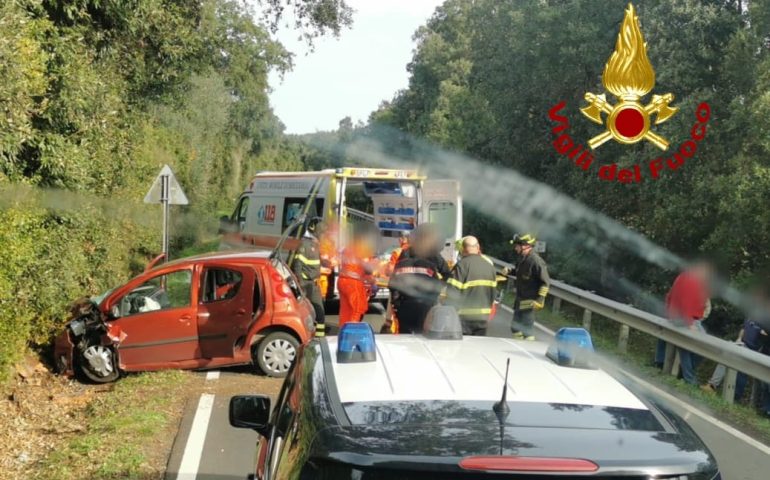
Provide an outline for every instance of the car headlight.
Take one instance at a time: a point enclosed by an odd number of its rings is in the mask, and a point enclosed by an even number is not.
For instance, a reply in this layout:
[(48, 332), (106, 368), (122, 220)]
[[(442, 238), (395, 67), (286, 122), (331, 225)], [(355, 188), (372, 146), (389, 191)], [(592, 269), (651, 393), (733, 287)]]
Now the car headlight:
[(75, 337), (79, 337), (85, 334), (86, 329), (85, 325), (85, 321), (81, 319), (77, 319), (69, 322), (69, 327), (72, 333)]

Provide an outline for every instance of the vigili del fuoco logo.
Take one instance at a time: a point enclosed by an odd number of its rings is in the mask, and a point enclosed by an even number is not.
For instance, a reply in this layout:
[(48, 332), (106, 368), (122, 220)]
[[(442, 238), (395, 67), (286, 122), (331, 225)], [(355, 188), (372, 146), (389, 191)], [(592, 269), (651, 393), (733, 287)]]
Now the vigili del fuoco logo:
[[(587, 141), (592, 151), (611, 140), (628, 145), (643, 141), (648, 141), (664, 151), (669, 149), (669, 141), (653, 131), (653, 126), (661, 124), (676, 114), (679, 109), (671, 105), (674, 100), (673, 93), (653, 94), (648, 103), (644, 104), (642, 99), (655, 88), (655, 73), (647, 55), (647, 49), (633, 5), (629, 3), (619, 32), (615, 49), (605, 66), (602, 76), (602, 83), (605, 89), (617, 98), (614, 104), (609, 101), (605, 93), (597, 94), (587, 92), (584, 98), (589, 104), (580, 109), (583, 115), (593, 122), (605, 126), (605, 130)], [(696, 120), (690, 132), (690, 139), (686, 140), (673, 155), (667, 158), (659, 157), (648, 162), (644, 169), (639, 163), (629, 168), (619, 168), (616, 163), (599, 167), (598, 175), (600, 179), (624, 183), (641, 182), (646, 173), (653, 179), (659, 178), (664, 169), (676, 170), (697, 152), (697, 143), (705, 138), (707, 123), (710, 117), (710, 107), (706, 102), (699, 104), (695, 114)], [(551, 131), (557, 136), (552, 144), (558, 153), (569, 158), (583, 170), (588, 171), (594, 160), (593, 153), (573, 140), (566, 131), (569, 127), (569, 120), (559, 113), (567, 103), (563, 101), (550, 109), (549, 118), (558, 124)]]

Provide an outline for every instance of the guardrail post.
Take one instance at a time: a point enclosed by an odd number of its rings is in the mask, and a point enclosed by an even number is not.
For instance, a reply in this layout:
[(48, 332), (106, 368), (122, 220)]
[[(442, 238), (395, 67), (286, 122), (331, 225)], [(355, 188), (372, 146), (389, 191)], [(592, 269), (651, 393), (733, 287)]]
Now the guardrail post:
[(673, 362), (671, 370), (671, 375), (675, 377), (678, 377), (680, 372), (681, 362), (680, 353), (679, 349), (676, 349), (676, 351)]
[(664, 363), (662, 371), (668, 373), (673, 373), (675, 363), (676, 364), (677, 372), (678, 374), (678, 363), (676, 353), (676, 346), (671, 343), (666, 343)]
[(592, 314), (591, 310), (585, 309), (583, 313), (583, 318), (582, 320), (583, 328), (589, 331), (591, 330), (591, 326)]
[(558, 314), (560, 312), (561, 304), (561, 298), (555, 297), (554, 297), (552, 306), (552, 310), (554, 314)]
[(620, 326), (620, 330), (618, 342), (618, 348), (621, 353), (627, 353), (628, 342), (630, 331), (629, 325), (624, 324)]
[(724, 400), (731, 404), (734, 403), (737, 378), (737, 371), (731, 368), (727, 368), (725, 376), (723, 383), (723, 388), (722, 395)]

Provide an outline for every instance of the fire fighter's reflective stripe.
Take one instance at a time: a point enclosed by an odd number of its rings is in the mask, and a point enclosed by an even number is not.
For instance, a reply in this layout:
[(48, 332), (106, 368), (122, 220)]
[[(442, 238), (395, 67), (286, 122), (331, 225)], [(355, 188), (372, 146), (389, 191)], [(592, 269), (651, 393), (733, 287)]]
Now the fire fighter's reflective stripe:
[(466, 308), (464, 309), (459, 309), (458, 312), (459, 315), (465, 315), (486, 314), (491, 314), (492, 312), (492, 308)]
[(532, 308), (534, 301), (535, 300), (521, 300), (519, 303), (519, 308), (522, 309), (528, 309)]
[(450, 285), (461, 290), (463, 290), (475, 287), (489, 287), (494, 288), (497, 286), (497, 282), (492, 280), (474, 280), (463, 283), (455, 279), (451, 278), (446, 282)]
[(544, 285), (540, 287), (538, 291), (538, 296), (541, 297), (546, 297), (548, 293), (549, 289), (549, 287)]
[(394, 271), (394, 275), (407, 274), (417, 274), (424, 275), (432, 277), (434, 275), (434, 271), (432, 269), (421, 267), (402, 267), (398, 268)]
[(313, 266), (320, 266), (320, 259), (314, 260), (309, 259), (303, 255), (302, 254), (298, 254), (294, 257), (301, 262), (306, 265)]

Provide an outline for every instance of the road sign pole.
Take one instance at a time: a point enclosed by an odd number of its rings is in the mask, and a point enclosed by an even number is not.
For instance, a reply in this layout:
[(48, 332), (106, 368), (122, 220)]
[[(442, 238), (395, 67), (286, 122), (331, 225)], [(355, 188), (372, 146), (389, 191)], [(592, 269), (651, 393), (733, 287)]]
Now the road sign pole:
[(169, 243), (170, 205), (188, 205), (189, 202), (180, 185), (169, 166), (165, 164), (156, 178), (145, 197), (144, 202), (150, 204), (161, 204), (163, 220), (162, 221), (162, 251), (167, 261), (169, 256)]
[(161, 197), (160, 199), (163, 211), (162, 238), (162, 253), (165, 254), (167, 261), (169, 258), (169, 176), (164, 174), (161, 178)]

